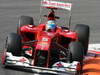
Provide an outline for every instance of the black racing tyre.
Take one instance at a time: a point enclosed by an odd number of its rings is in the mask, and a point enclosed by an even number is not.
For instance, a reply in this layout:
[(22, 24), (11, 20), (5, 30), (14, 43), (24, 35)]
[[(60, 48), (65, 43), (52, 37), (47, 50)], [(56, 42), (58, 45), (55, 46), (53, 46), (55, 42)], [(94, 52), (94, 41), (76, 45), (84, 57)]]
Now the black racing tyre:
[(89, 40), (90, 30), (90, 29), (88, 25), (81, 24), (77, 24), (75, 28), (75, 32), (78, 34), (78, 39), (82, 44), (84, 48), (84, 55), (88, 54), (87, 53)]
[(18, 34), (14, 33), (11, 33), (7, 36), (5, 48), (7, 49), (7, 52), (11, 52), (14, 56), (21, 56), (22, 52), (22, 47), (21, 38)]
[(77, 61), (82, 62), (84, 57), (84, 48), (80, 42), (76, 41), (75, 42), (71, 42), (69, 45), (70, 55), (70, 62)]
[(28, 16), (20, 16), (19, 19), (19, 25), (17, 27), (17, 32), (19, 32), (19, 28), (25, 25), (34, 25), (34, 21), (32, 17)]

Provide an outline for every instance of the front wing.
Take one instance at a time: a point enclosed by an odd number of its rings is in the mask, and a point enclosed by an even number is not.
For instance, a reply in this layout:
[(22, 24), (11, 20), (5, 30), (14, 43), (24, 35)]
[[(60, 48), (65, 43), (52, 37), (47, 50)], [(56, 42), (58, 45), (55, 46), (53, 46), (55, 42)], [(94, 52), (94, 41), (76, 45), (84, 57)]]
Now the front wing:
[[(74, 61), (76, 62), (70, 63), (65, 63), (60, 61), (54, 64), (54, 66), (51, 68), (40, 67), (34, 66), (31, 65), (32, 61), (30, 64), (30, 62), (27, 58), (23, 57), (12, 56), (12, 58), (10, 55), (10, 58), (7, 56), (6, 55), (5, 62), (4, 66), (7, 67), (12, 68), (16, 70), (20, 70), (34, 73), (43, 74), (58, 75), (75, 75), (77, 73), (76, 66), (76, 64), (79, 62)], [(56, 66), (56, 64), (59, 64), (57, 63), (62, 63), (59, 65), (61, 65), (65, 64), (67, 66)], [(8, 53), (8, 54), (12, 55), (9, 53)], [(15, 60), (16, 59), (18, 60)]]

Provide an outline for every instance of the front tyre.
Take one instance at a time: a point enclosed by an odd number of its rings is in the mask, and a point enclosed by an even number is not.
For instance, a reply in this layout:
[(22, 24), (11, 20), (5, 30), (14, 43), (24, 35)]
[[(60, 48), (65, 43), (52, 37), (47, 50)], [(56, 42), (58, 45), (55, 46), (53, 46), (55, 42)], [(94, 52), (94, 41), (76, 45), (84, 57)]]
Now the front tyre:
[(78, 42), (79, 40), (82, 44), (84, 48), (84, 55), (88, 54), (87, 53), (89, 40), (90, 30), (90, 29), (88, 25), (81, 24), (77, 24), (75, 28), (75, 31), (78, 35)]
[(75, 42), (71, 42), (69, 45), (70, 55), (70, 62), (77, 61), (81, 62), (82, 60), (83, 62), (84, 54), (84, 48), (80, 42), (76, 41)]
[(70, 54), (69, 58), (70, 56), (69, 60), (70, 58), (70, 62), (76, 61), (80, 62), (80, 68), (79, 72), (77, 70), (77, 73), (80, 73), (82, 72), (83, 66), (84, 52), (84, 48), (82, 44), (80, 42), (76, 41), (75, 42), (71, 42), (69, 45)]
[(22, 45), (21, 38), (18, 34), (14, 33), (12, 33), (7, 36), (5, 48), (7, 49), (7, 52), (11, 52), (14, 56), (21, 56), (22, 52)]

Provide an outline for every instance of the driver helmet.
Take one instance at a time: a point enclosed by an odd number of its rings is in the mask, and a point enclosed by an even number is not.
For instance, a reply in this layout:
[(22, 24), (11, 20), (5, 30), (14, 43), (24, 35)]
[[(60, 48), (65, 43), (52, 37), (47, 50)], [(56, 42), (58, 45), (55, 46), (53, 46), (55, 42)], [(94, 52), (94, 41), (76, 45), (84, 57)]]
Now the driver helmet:
[(46, 27), (46, 31), (55, 31), (56, 27), (55, 21), (51, 20), (49, 20), (48, 22), (47, 20)]

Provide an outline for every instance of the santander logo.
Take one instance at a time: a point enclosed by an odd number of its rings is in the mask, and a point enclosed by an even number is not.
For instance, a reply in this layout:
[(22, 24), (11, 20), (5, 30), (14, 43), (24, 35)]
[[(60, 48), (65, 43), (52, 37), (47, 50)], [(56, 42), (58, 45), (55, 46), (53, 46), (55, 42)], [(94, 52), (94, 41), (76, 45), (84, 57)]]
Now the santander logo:
[(43, 1), (42, 4), (46, 4), (51, 5), (60, 6), (71, 7), (71, 4), (58, 2), (55, 2), (51, 1), (53, 2), (47, 1)]
[(57, 1), (59, 2), (55, 1), (43, 0), (42, 3), (43, 6), (51, 6), (61, 8), (69, 9), (70, 10), (72, 6), (72, 4), (70, 3), (68, 3), (61, 2)]

